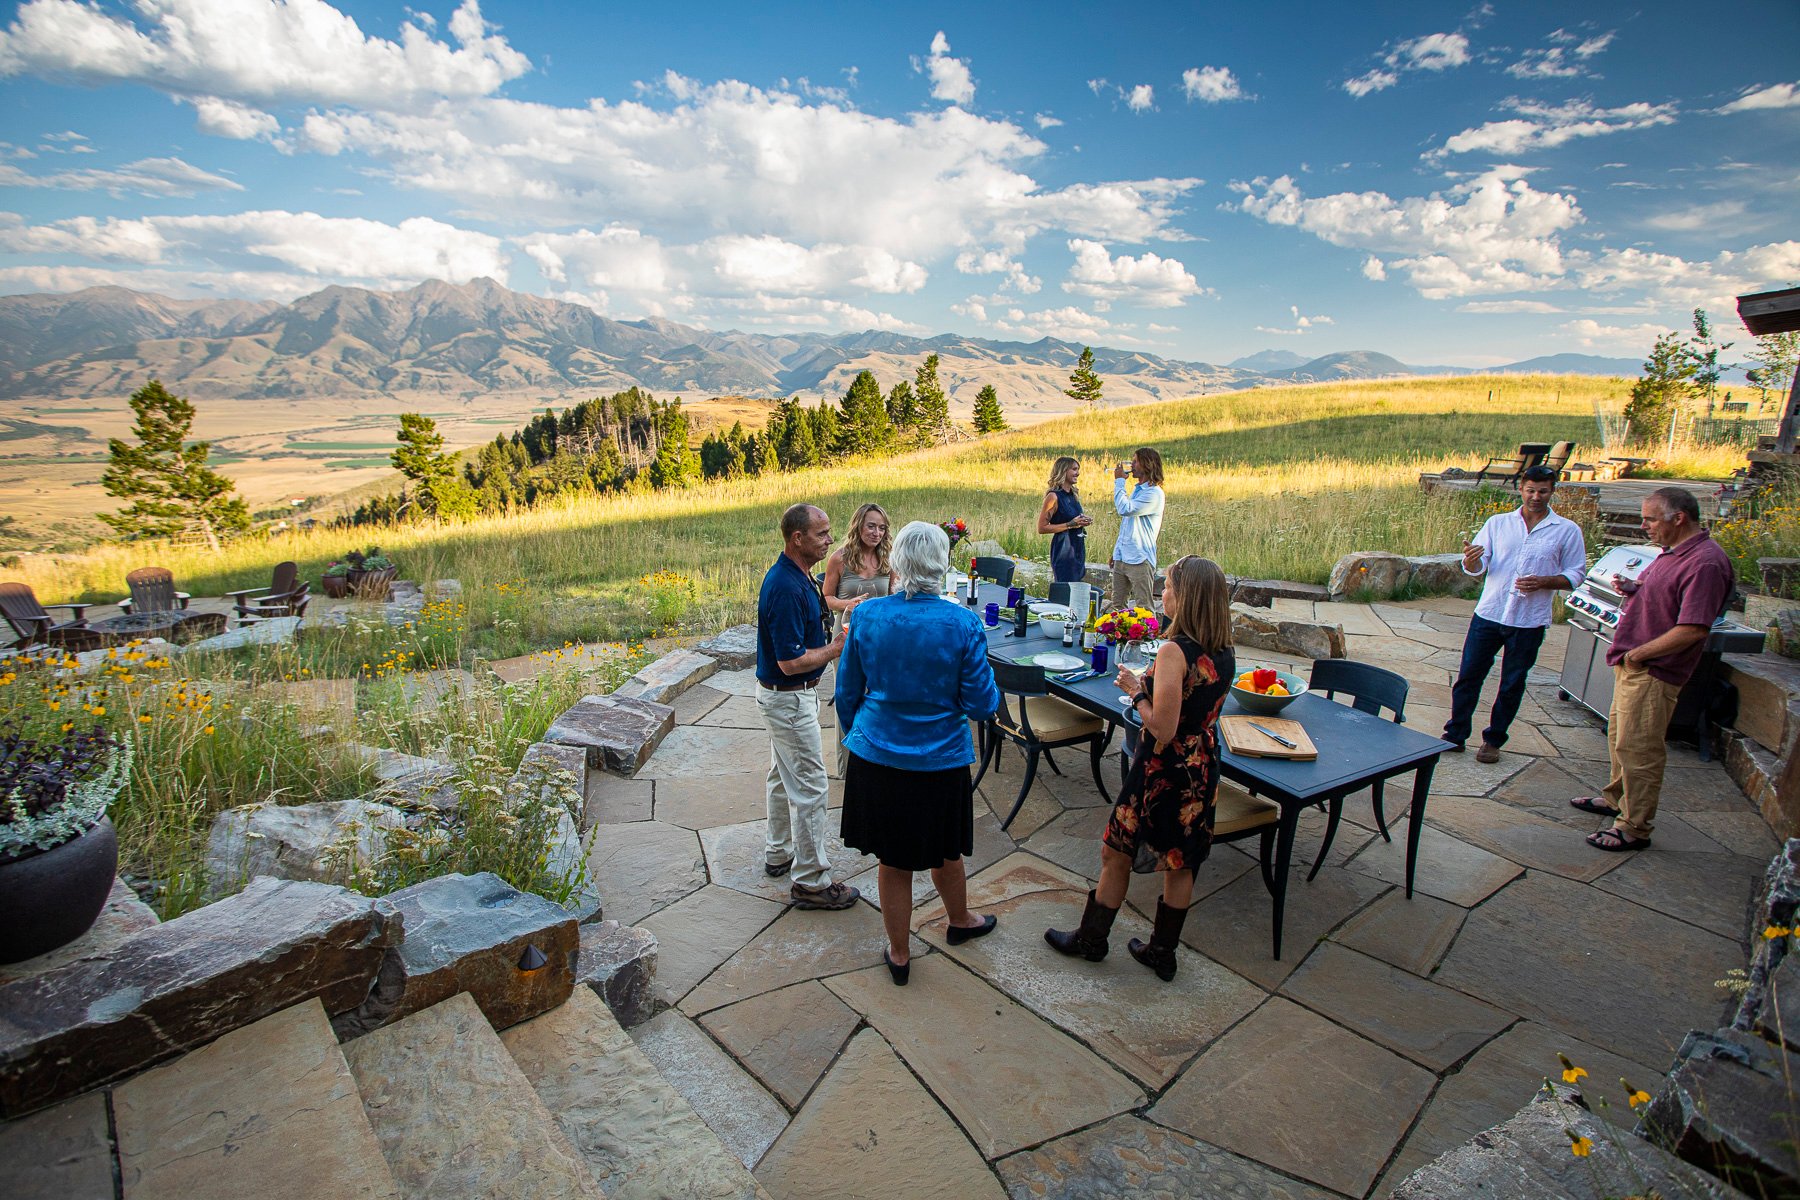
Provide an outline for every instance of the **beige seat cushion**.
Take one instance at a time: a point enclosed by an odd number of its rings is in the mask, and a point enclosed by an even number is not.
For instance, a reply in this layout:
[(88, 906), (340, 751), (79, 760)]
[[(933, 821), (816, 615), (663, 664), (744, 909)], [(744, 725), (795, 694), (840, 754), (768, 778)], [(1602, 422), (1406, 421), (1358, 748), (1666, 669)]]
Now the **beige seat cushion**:
[[(1033, 734), (1042, 742), (1055, 742), (1104, 732), (1105, 722), (1081, 709), (1057, 698), (1046, 696), (1022, 697), (1009, 697), (1009, 705), (1023, 706)], [(1019, 709), (1015, 706), (1012, 711), (1017, 715)], [(1008, 726), (1016, 730), (1018, 726)]]
[(1280, 805), (1270, 800), (1251, 796), (1236, 784), (1220, 779), (1215, 797), (1214, 836), (1225, 836), (1276, 822), (1280, 814)]

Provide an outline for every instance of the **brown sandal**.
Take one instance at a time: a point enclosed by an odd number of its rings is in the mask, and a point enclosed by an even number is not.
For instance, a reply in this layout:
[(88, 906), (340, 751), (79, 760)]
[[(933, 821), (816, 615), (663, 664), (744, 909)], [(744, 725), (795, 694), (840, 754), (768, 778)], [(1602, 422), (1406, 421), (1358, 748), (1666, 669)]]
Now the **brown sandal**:
[(1607, 817), (1617, 817), (1619, 813), (1618, 809), (1605, 805), (1601, 797), (1595, 796), (1584, 796), (1571, 799), (1569, 803), (1571, 807), (1584, 812)]
[(1592, 847), (1610, 852), (1634, 851), (1647, 848), (1652, 844), (1649, 837), (1632, 839), (1615, 827), (1601, 830), (1587, 836), (1586, 841)]

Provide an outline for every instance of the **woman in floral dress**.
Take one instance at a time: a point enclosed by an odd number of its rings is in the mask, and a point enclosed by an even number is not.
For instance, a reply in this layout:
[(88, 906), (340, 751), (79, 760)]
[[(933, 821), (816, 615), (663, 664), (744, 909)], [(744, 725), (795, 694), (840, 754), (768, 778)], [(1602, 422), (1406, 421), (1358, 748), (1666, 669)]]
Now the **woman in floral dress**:
[[(1236, 673), (1226, 579), (1217, 564), (1190, 554), (1169, 568), (1163, 598), (1169, 636), (1141, 678), (1121, 667), (1116, 684), (1127, 693), (1145, 728), (1103, 839), (1101, 876), (1097, 888), (1089, 893), (1079, 929), (1046, 931), (1045, 938), (1057, 951), (1099, 962), (1108, 953), (1108, 936), (1133, 872), (1162, 872), (1163, 885), (1150, 942), (1130, 939), (1128, 951), (1167, 982), (1176, 976), (1176, 946), (1191, 902), (1195, 873), (1210, 851), (1219, 767), (1218, 715)], [(1157, 686), (1157, 681), (1178, 681), (1178, 686)]]

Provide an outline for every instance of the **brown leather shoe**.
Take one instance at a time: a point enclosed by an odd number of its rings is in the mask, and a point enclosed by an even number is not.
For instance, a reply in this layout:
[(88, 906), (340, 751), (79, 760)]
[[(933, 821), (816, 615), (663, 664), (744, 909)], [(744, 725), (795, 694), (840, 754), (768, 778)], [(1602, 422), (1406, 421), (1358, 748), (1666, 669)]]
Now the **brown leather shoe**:
[(861, 895), (858, 889), (839, 882), (835, 882), (822, 889), (809, 888), (796, 883), (790, 886), (790, 899), (794, 907), (801, 909), (818, 910), (840, 910), (849, 908), (855, 904)]
[(1500, 756), (1500, 748), (1491, 744), (1484, 742), (1480, 749), (1475, 753), (1475, 760), (1480, 763), (1491, 764), (1498, 763)]

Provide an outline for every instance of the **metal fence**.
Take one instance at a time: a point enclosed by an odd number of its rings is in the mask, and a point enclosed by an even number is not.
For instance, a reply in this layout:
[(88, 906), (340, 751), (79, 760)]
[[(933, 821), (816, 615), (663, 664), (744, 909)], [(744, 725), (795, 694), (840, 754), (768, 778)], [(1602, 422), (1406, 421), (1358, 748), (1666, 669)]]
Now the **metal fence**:
[(1690, 444), (1709, 445), (1736, 445), (1753, 448), (1758, 437), (1775, 435), (1779, 424), (1779, 417), (1754, 418), (1744, 417), (1696, 417), (1690, 423), (1688, 437)]

